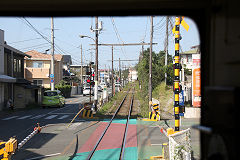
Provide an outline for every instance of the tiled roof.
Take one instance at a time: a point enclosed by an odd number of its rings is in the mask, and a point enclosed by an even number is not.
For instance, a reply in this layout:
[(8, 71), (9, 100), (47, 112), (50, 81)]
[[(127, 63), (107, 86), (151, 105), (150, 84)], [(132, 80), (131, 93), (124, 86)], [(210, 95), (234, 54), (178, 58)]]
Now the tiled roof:
[[(51, 60), (51, 55), (50, 54), (46, 54), (38, 52), (34, 50), (29, 51), (24, 53), (31, 56), (31, 58), (24, 57), (27, 59), (38, 59), (47, 60)], [(63, 56), (59, 54), (54, 54), (54, 59), (58, 61), (61, 61)]]

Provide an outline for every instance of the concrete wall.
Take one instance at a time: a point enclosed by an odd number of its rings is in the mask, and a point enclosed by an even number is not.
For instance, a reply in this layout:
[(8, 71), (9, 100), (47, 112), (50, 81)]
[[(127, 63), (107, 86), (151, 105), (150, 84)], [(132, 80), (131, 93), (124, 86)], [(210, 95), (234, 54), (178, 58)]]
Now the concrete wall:
[(19, 85), (14, 85), (14, 107), (17, 108), (25, 108), (27, 104), (31, 103), (35, 103), (35, 90), (33, 89), (25, 89), (23, 86)]
[(185, 118), (201, 118), (201, 108), (189, 107), (185, 107), (184, 119)]

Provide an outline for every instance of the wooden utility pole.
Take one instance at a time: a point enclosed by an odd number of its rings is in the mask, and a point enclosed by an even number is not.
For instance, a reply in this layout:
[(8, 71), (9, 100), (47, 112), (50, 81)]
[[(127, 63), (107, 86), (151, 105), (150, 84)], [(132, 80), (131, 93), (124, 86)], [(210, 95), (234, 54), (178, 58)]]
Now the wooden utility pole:
[(54, 89), (54, 81), (55, 77), (54, 72), (54, 25), (53, 16), (51, 19), (51, 46), (52, 50), (51, 55), (52, 53), (51, 62), (51, 73), (50, 77), (51, 91), (55, 90)]
[[(149, 103), (150, 101), (151, 103), (152, 101), (152, 48), (153, 32), (153, 16), (151, 16), (151, 24), (150, 39), (150, 51), (149, 55), (150, 53), (149, 57)], [(151, 108), (150, 103), (149, 104), (149, 111), (151, 111)]]
[(121, 86), (121, 66), (120, 57), (119, 59), (119, 74), (120, 82), (119, 80)]
[[(95, 58), (95, 90), (94, 94), (95, 106), (97, 106), (98, 94), (98, 32), (99, 34), (98, 25), (98, 18), (96, 15), (95, 20), (95, 46), (96, 50), (95, 48), (96, 53)], [(96, 107), (95, 107), (96, 109), (98, 108)]]
[(112, 97), (114, 93), (114, 80), (113, 67), (113, 45), (112, 48)]
[[(168, 28), (169, 18), (167, 15), (166, 20), (166, 35), (165, 50), (165, 66), (167, 66), (168, 52)], [(167, 86), (167, 71), (166, 69), (165, 76), (165, 83)]]
[(83, 68), (82, 55), (82, 43), (80, 47), (81, 47), (81, 83), (83, 86)]

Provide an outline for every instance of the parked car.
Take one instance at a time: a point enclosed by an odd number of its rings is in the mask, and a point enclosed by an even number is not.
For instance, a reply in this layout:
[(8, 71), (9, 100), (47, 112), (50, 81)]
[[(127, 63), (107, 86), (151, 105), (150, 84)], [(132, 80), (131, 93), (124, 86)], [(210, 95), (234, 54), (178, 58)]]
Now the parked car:
[(57, 106), (61, 107), (65, 105), (65, 97), (62, 96), (61, 91), (57, 90), (52, 91), (50, 90), (44, 92), (42, 104), (42, 105), (44, 109), (46, 106)]
[(103, 91), (103, 89), (99, 84), (98, 89), (98, 91), (101, 92)]
[(108, 87), (107, 86), (105, 82), (102, 82), (99, 84), (103, 90), (104, 87)]
[[(85, 87), (83, 90), (83, 96), (90, 95), (90, 87)], [(91, 95), (94, 95), (94, 91), (92, 87), (91, 90)]]

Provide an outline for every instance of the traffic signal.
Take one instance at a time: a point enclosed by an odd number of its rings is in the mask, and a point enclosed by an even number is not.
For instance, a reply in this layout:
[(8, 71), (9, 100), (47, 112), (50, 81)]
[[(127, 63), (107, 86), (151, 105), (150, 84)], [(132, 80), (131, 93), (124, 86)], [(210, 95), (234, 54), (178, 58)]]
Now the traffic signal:
[(90, 83), (90, 79), (87, 79), (87, 83)]

